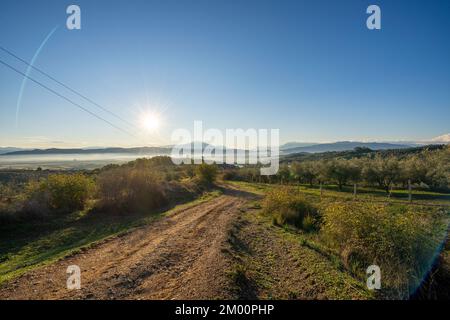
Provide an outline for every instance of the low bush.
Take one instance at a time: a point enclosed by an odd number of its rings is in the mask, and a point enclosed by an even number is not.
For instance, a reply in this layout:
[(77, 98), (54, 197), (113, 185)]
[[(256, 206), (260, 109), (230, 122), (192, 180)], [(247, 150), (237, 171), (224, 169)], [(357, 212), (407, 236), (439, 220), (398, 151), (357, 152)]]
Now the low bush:
[(308, 201), (300, 194), (293, 194), (292, 190), (285, 188), (281, 188), (279, 189), (270, 191), (265, 198), (263, 204), (264, 212), (272, 216), (274, 224), (281, 225), (288, 224), (307, 231), (313, 231), (318, 225), (318, 209)]
[(196, 167), (196, 174), (197, 178), (201, 184), (206, 185), (210, 185), (214, 183), (216, 179), (217, 175), (217, 166), (213, 164), (209, 165), (211, 164), (202, 163)]
[(420, 212), (419, 207), (401, 207), (383, 204), (363, 203), (356, 203), (335, 203), (328, 206), (323, 213), (323, 223), (321, 231), (323, 238), (330, 247), (336, 249), (341, 255), (345, 266), (354, 273), (362, 277), (366, 277), (365, 271), (368, 266), (374, 264), (380, 267), (382, 275), (383, 286), (397, 298), (407, 298), (417, 287), (431, 266), (436, 251), (445, 231), (445, 226), (436, 219), (430, 217), (429, 213)]
[(82, 174), (56, 174), (54, 175), (50, 175), (44, 183), (45, 188), (49, 194), (49, 202), (50, 208), (65, 211), (83, 210), (89, 197), (94, 188), (93, 180)]
[(17, 201), (14, 201), (16, 197), (16, 193), (10, 185), (2, 184), (0, 181), (0, 224), (4, 224), (14, 220), (16, 215), (15, 216), (15, 211), (17, 211), (14, 206), (17, 206)]
[(121, 167), (102, 172), (98, 177), (97, 181), (99, 197), (99, 206), (104, 209), (125, 212), (135, 212), (144, 210), (160, 208), (168, 203), (168, 199), (165, 192), (164, 182), (150, 169), (141, 169)]
[(307, 232), (312, 232), (316, 230), (318, 226), (318, 222), (317, 222), (316, 218), (310, 215), (306, 215), (303, 219), (302, 224), (302, 229)]
[(232, 181), (233, 180), (238, 180), (239, 176), (238, 175), (238, 171), (235, 169), (229, 169), (224, 171), (222, 175), (222, 179), (226, 181), (228, 180)]
[(31, 181), (26, 185), (25, 190), (23, 206), (23, 211), (31, 214), (42, 215), (53, 211), (62, 212), (70, 212), (84, 209), (85, 205), (93, 190), (94, 184), (92, 179), (82, 174), (54, 174), (48, 176), (48, 178), (37, 181)]

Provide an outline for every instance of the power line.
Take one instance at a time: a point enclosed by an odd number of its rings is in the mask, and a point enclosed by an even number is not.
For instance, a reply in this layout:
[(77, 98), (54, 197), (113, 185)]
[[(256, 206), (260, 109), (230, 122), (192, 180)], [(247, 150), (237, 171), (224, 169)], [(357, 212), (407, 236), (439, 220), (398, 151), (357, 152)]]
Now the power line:
[(72, 88), (60, 81), (55, 78), (42, 70), (41, 69), (34, 66), (28, 62), (7, 49), (1, 46), (0, 45), (0, 49), (23, 63), (37, 71), (43, 75), (54, 81), (68, 90), (89, 102), (104, 111), (115, 117), (128, 125), (132, 127), (134, 127), (134, 125), (113, 112), (109, 110), (101, 105)]
[(100, 120), (103, 121), (116, 129), (121, 131), (131, 136), (135, 137), (134, 135), (123, 129), (115, 125), (109, 121), (98, 115), (87, 109), (79, 104), (59, 93), (31, 77), (26, 75), (26, 74), (17, 69), (0, 59), (0, 63), (19, 74), (23, 76), (37, 84), (42, 87), (59, 97), (74, 105), (79, 108)]

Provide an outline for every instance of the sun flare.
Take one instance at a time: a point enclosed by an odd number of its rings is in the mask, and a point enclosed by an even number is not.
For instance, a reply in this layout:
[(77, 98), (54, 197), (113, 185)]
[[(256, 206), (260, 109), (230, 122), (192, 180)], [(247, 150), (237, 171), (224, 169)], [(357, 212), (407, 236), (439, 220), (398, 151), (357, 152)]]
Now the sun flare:
[(156, 114), (150, 113), (146, 113), (148, 114), (143, 115), (141, 120), (141, 124), (144, 129), (148, 131), (153, 131), (157, 130), (160, 126), (160, 121), (161, 123), (159, 116)]

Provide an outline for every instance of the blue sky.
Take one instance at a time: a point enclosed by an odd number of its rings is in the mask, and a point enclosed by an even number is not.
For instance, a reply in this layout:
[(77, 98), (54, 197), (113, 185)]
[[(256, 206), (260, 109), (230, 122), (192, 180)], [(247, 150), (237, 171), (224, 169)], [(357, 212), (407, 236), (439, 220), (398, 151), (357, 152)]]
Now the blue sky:
[[(28, 81), (25, 85), (16, 124), (17, 103), (23, 77), (0, 65), (0, 146), (66, 147), (71, 146), (149, 145), (170, 143), (170, 133), (177, 128), (193, 129), (193, 120), (203, 120), (205, 128), (279, 128), (281, 141), (396, 140), (412, 140), (427, 139), (449, 132), (450, 106), (450, 1), (282, 1), (230, 0), (192, 1), (188, 0), (166, 1), (16, 1), (2, 0), (0, 6), (0, 45), (29, 61), (52, 29), (57, 28), (42, 48), (35, 61), (35, 65), (129, 121), (137, 124), (142, 113), (148, 111), (159, 113), (162, 120), (159, 130), (129, 136), (115, 129)], [(121, 127), (125, 125), (42, 77), (33, 71), (31, 75)], [(366, 29), (366, 8), (371, 4), (379, 4), (382, 14), (382, 30)], [(66, 7), (74, 3), (81, 7), (81, 30), (66, 30)], [(24, 66), (0, 50), (0, 59), (22, 70)]]

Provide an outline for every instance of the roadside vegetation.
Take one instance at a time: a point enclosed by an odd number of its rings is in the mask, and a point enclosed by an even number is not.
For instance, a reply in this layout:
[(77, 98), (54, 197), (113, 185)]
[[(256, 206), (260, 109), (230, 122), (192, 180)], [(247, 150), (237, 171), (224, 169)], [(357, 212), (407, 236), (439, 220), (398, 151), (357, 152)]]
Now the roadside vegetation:
[(202, 163), (196, 167), (197, 180), (201, 185), (205, 186), (209, 186), (213, 185), (216, 180), (217, 176), (217, 166), (204, 163)]
[(113, 236), (156, 219), (169, 209), (177, 205), (210, 199), (219, 193), (214, 187), (216, 166), (204, 164), (201, 171), (196, 171), (194, 166), (189, 164), (178, 166), (174, 165), (169, 157), (156, 157), (149, 159), (140, 159), (121, 165), (109, 165), (93, 171), (77, 172), (53, 172), (44, 170), (13, 172), (13, 178), (9, 179), (6, 171), (0, 189), (0, 282), (10, 278), (38, 265), (49, 262), (108, 237)]
[(406, 299), (416, 294), (417, 290), (429, 282), (433, 283), (433, 292), (425, 292), (422, 296), (440, 297), (449, 289), (436, 284), (437, 278), (444, 286), (449, 280), (448, 250), (443, 245), (446, 240), (450, 217), (450, 201), (446, 200), (447, 205), (429, 205), (429, 199), (411, 204), (386, 198), (383, 194), (368, 194), (363, 198), (354, 199), (350, 191), (328, 190), (321, 195), (320, 191), (309, 186), (293, 186), (240, 182), (229, 182), (237, 187), (264, 196), (260, 203), (260, 219), (267, 221), (280, 228), (289, 239), (293, 238), (303, 245), (321, 254), (335, 264), (337, 268), (342, 268), (364, 285), (367, 279), (366, 268), (371, 265), (378, 265), (382, 273), (382, 290), (374, 292), (378, 298), (393, 299)]
[(274, 224), (281, 226), (288, 224), (308, 232), (314, 230), (318, 224), (318, 209), (313, 204), (308, 201), (299, 193), (293, 193), (287, 188), (281, 188), (277, 190), (272, 190), (268, 192), (264, 200), (264, 212), (272, 216)]
[(323, 213), (323, 223), (320, 235), (322, 241), (339, 254), (346, 268), (355, 275), (363, 279), (367, 277), (365, 273), (366, 268), (371, 265), (378, 265), (382, 271), (385, 296), (397, 298), (407, 298), (417, 289), (431, 267), (436, 257), (436, 252), (445, 238), (445, 216), (439, 211), (434, 212), (417, 206), (391, 205), (384, 205), (368, 203), (336, 203), (326, 207)]
[(444, 246), (447, 240), (450, 217), (450, 146), (398, 152), (374, 152), (366, 149), (333, 154), (334, 158), (327, 153), (297, 159), (291, 156), (283, 159), (277, 176), (268, 177), (259, 175), (259, 166), (249, 166), (224, 171), (223, 178), (236, 186), (263, 195), (261, 215), (271, 220), (273, 224), (287, 230), (303, 244), (321, 253), (333, 261), (339, 261), (339, 265), (363, 284), (367, 280), (366, 268), (371, 265), (378, 265), (382, 272), (382, 290), (375, 292), (379, 298), (440, 297), (447, 296), (450, 270), (448, 247)]

